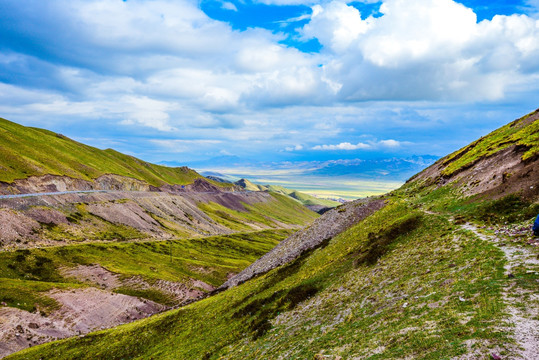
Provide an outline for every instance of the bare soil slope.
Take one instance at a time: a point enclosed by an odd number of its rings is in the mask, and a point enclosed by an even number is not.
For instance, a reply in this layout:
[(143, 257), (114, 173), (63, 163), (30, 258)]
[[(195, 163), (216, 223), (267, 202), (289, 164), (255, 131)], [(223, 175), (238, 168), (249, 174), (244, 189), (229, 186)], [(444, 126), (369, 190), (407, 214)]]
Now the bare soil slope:
[(427, 185), (435, 183), (439, 187), (448, 184), (452, 184), (462, 189), (464, 195), (484, 195), (488, 198), (498, 199), (509, 194), (520, 193), (523, 198), (533, 201), (539, 199), (539, 168), (537, 144), (539, 144), (539, 110), (530, 114), (507, 125), (463, 148), (443, 158), (408, 181), (422, 181)]

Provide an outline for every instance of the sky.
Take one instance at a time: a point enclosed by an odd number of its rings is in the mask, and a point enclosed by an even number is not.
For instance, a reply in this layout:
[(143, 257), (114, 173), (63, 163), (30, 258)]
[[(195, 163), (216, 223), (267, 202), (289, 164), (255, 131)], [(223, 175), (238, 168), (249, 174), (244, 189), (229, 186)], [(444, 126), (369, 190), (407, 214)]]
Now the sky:
[(154, 162), (191, 162), (222, 156), (234, 156), (265, 161), (320, 161), (340, 159), (405, 157), (415, 155), (444, 155), (539, 107), (539, 0), (502, 1), (498, 0), (387, 0), (383, 1), (237, 0), (0, 0), (0, 117), (25, 125), (46, 128), (99, 148), (111, 148)]

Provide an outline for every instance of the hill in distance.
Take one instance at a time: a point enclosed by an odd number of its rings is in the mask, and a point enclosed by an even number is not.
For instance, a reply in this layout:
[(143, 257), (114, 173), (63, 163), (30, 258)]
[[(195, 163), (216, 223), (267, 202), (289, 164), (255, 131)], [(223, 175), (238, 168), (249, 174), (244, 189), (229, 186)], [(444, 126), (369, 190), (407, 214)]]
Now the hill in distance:
[(116, 328), (26, 349), (8, 359), (68, 359), (86, 357), (114, 359), (173, 359), (344, 359), (357, 358), (388, 359), (403, 358), (426, 359), (534, 359), (539, 352), (538, 334), (539, 324), (539, 240), (530, 235), (531, 224), (539, 212), (539, 110), (501, 128), (460, 150), (441, 159), (400, 188), (384, 196), (351, 202), (327, 212), (308, 227), (282, 241), (272, 250), (226, 283), (218, 294), (169, 312)]
[(27, 127), (0, 118), (0, 181), (7, 183), (33, 176), (53, 175), (58, 176), (66, 176), (71, 178), (92, 181), (104, 175), (111, 174), (135, 179), (156, 187), (164, 185), (184, 185), (193, 183), (195, 179), (204, 178), (193, 170), (186, 167), (177, 167), (173, 168), (149, 163), (111, 149), (101, 150), (72, 140), (62, 135), (43, 129)]
[(294, 190), (288, 189), (284, 187), (276, 185), (261, 185), (255, 184), (246, 179), (241, 179), (234, 183), (235, 184), (248, 191), (263, 191), (285, 195), (299, 202), (303, 205), (314, 211), (322, 213), (328, 209), (341, 205), (341, 203), (337, 201), (322, 199)]

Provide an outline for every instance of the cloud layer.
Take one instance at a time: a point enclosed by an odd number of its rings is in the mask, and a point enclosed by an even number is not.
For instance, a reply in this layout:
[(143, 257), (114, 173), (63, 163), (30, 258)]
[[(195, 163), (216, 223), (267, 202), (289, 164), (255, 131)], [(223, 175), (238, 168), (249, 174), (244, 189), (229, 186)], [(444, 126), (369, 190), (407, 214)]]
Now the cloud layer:
[[(498, 106), (518, 97), (528, 106), (539, 93), (539, 24), (532, 6), (529, 15), (498, 16), (478, 22), (474, 10), (452, 0), (384, 0), (380, 8), (380, 16), (363, 16), (357, 7), (338, 1), (319, 3), (300, 0), (265, 0), (260, 3), (276, 5), (303, 4), (312, 8), (299, 18), (296, 34), (256, 28), (238, 31), (229, 24), (211, 19), (200, 8), (199, 2), (188, 0), (83, 0), (18, 1), (6, 0), (0, 4), (0, 111), (4, 117), (43, 127), (70, 128), (74, 134), (83, 134), (81, 128), (92, 128), (95, 136), (100, 136), (94, 121), (119, 135), (141, 138), (150, 150), (144, 154), (148, 158), (174, 144), (181, 144), (181, 149), (202, 149), (197, 156), (209, 156), (224, 151), (238, 154), (250, 148), (263, 153), (285, 149), (290, 153), (338, 150), (396, 149), (400, 143), (422, 143), (403, 129), (434, 128), (442, 125), (433, 114), (450, 102), (464, 108), (479, 102)], [(304, 52), (285, 44), (292, 38), (303, 41), (316, 40), (323, 46), (319, 52)], [(234, 2), (222, 2), (222, 7), (231, 13), (239, 11)], [(361, 136), (386, 139), (377, 143), (362, 141)], [(380, 124), (379, 116), (389, 113), (386, 123)], [(413, 118), (399, 117), (402, 112), (415, 114)]]

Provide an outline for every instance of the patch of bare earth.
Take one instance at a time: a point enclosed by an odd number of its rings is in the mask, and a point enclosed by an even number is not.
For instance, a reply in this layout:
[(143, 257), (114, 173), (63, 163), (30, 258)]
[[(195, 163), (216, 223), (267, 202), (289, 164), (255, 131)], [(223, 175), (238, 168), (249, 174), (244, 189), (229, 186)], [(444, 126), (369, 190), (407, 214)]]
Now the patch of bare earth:
[(36, 221), (28, 217), (8, 209), (0, 209), (0, 246), (3, 245), (3, 246), (15, 243), (19, 243), (24, 240), (29, 239), (35, 239), (35, 230), (40, 228), (40, 224)]
[(165, 310), (164, 306), (148, 300), (92, 288), (64, 291), (53, 290), (46, 295), (60, 303), (60, 308), (47, 316), (43, 316), (38, 313), (32, 313), (18, 309), (7, 307), (0, 307), (0, 358), (28, 347), (72, 336), (85, 334), (89, 332), (112, 327), (146, 317)]
[(139, 276), (134, 276), (127, 278), (123, 278), (119, 275), (108, 270), (99, 265), (79, 265), (78, 267), (62, 269), (62, 274), (67, 277), (71, 277), (83, 282), (87, 283), (109, 290), (117, 289), (121, 287), (139, 290), (156, 290), (170, 296), (176, 303), (181, 304), (190, 302), (203, 297), (209, 292), (214, 291), (214, 287), (202, 281), (194, 279), (189, 279), (185, 282), (175, 282), (164, 280), (160, 280), (150, 283)]
[(482, 194), (491, 199), (497, 199), (509, 194), (520, 193), (523, 198), (533, 201), (539, 198), (539, 187), (537, 181), (539, 177), (539, 161), (522, 161), (521, 159), (526, 149), (518, 146), (512, 145), (490, 156), (482, 157), (470, 166), (462, 169), (448, 177), (440, 176), (446, 165), (441, 160), (411, 179), (416, 180), (423, 180), (429, 182), (436, 181), (438, 186), (443, 186), (450, 183), (457, 185), (463, 190), (463, 194), (468, 196)]
[[(505, 237), (501, 235), (492, 236), (480, 232), (478, 228), (471, 224), (464, 224), (462, 228), (471, 231), (483, 240), (493, 242), (503, 251), (507, 260), (505, 267), (508, 277), (514, 280), (504, 290), (503, 295), (507, 306), (506, 310), (509, 315), (506, 320), (507, 326), (503, 328), (513, 334), (513, 338), (516, 344), (515, 346), (509, 346), (510, 356), (503, 359), (522, 359), (531, 360), (539, 358), (539, 258), (536, 251), (519, 241), (512, 241), (511, 237)], [(531, 289), (520, 286), (513, 273), (518, 270), (519, 272), (535, 278)]]

